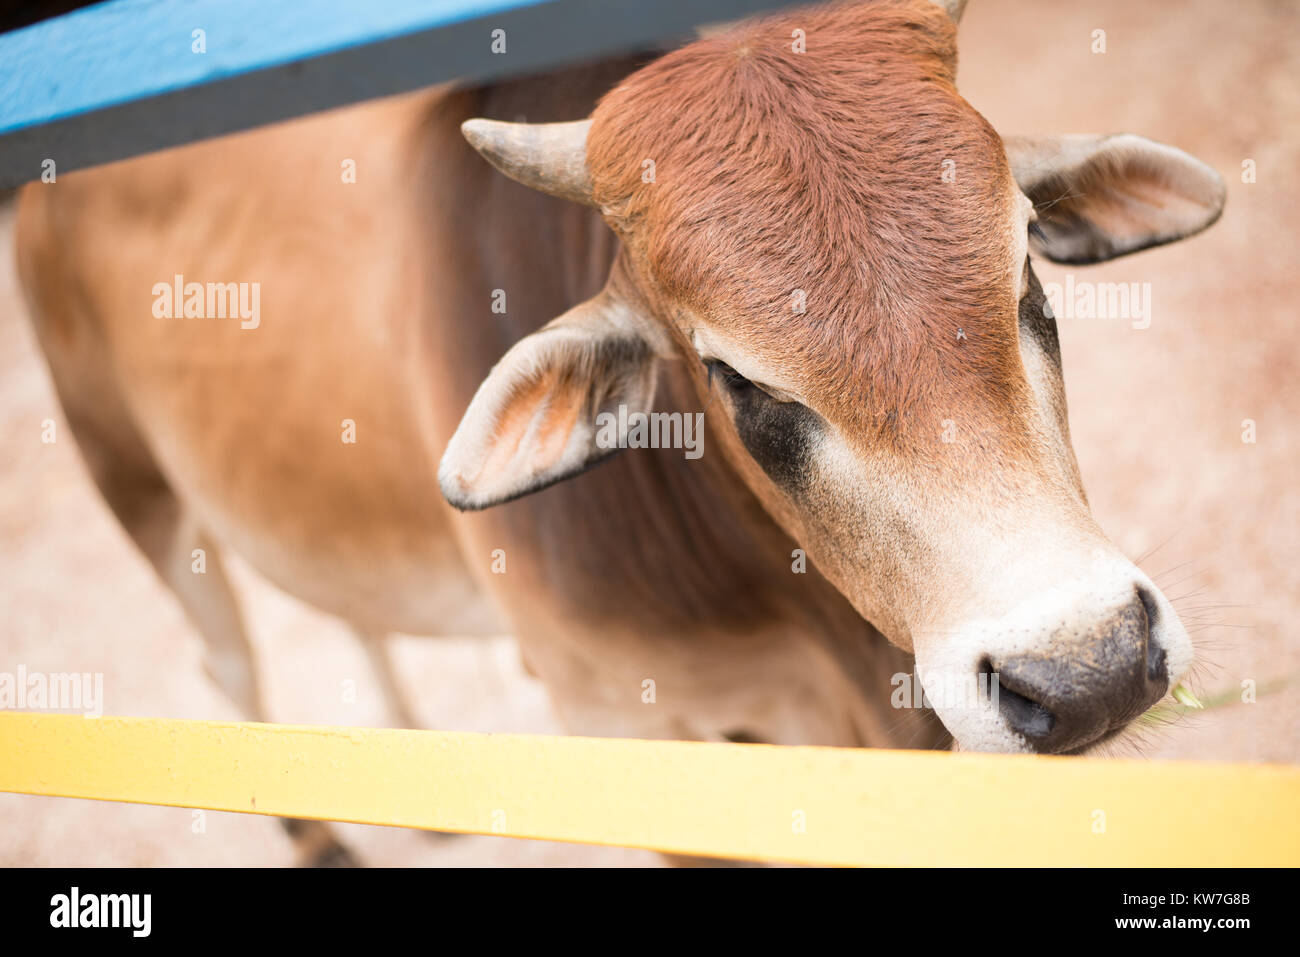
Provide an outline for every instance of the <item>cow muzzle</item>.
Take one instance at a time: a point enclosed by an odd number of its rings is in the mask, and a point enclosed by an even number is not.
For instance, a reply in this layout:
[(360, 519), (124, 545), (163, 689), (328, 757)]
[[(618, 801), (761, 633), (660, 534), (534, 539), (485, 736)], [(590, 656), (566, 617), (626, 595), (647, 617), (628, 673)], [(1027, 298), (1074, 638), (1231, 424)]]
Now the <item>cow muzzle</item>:
[(1063, 753), (1085, 748), (1114, 734), (1149, 708), (1169, 691), (1168, 653), (1152, 633), (1160, 615), (1154, 597), (1140, 587), (1131, 600), (1097, 622), (1091, 634), (1084, 636), (1074, 650), (1058, 649), (1050, 653), (1023, 653), (984, 658), (982, 667), (997, 678), (997, 709), (1010, 730), (1023, 738), (1037, 752)]
[(1168, 602), (1148, 580), (1128, 580), (1103, 601), (1090, 596), (1052, 596), (1052, 600), (1031, 602), (1002, 619), (962, 629), (960, 636), (941, 645), (937, 654), (918, 647), (918, 670), (928, 695), (932, 686), (950, 686), (964, 675), (984, 691), (975, 702), (937, 699), (933, 706), (962, 749), (1076, 754), (1113, 737), (1163, 697), (1191, 664), (1191, 642)]

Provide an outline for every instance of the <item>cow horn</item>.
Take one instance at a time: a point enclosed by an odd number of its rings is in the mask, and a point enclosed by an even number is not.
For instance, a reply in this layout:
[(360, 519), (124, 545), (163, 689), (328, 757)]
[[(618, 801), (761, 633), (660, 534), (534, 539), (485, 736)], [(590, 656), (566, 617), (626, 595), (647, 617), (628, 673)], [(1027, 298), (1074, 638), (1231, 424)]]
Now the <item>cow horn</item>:
[(468, 142), (498, 170), (522, 184), (550, 195), (593, 206), (591, 182), (586, 167), (586, 139), (591, 120), (538, 124), (505, 122), (477, 118), (464, 121), (460, 129)]
[(934, 3), (945, 11), (955, 25), (959, 23), (966, 7), (968, 0), (933, 0)]

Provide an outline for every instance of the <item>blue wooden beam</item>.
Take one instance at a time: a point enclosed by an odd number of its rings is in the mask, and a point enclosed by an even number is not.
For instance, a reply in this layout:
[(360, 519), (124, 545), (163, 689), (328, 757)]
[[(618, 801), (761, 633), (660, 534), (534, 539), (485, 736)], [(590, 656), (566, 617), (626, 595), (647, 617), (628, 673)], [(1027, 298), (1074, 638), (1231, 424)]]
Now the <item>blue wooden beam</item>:
[[(112, 0), (0, 36), (0, 189), (40, 177), (45, 159), (62, 172), (450, 80), (476, 82), (517, 75), (677, 40), (699, 24), (731, 19), (787, 4), (788, 0), (282, 0)], [(494, 30), (504, 30), (505, 52), (493, 52)]]

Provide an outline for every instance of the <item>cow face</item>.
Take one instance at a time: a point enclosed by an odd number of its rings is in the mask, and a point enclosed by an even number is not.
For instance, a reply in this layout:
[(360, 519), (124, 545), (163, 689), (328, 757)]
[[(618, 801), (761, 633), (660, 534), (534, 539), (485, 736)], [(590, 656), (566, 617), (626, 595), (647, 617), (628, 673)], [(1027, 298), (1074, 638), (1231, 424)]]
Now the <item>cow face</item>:
[[(1134, 136), (1003, 139), (955, 92), (953, 25), (938, 7), (876, 3), (765, 20), (684, 48), (635, 73), (605, 99), (589, 122), (535, 126), (469, 121), (469, 141), (503, 171), (528, 185), (598, 207), (625, 246), (605, 291), (514, 346), (485, 381), (448, 449), (439, 475), (445, 495), (458, 508), (482, 508), (566, 478), (613, 450), (597, 440), (597, 415), (619, 406), (649, 411), (659, 361), (683, 361), (692, 369), (702, 402), (720, 403), (717, 443), (758, 498), (861, 613), (898, 645), (915, 653), (921, 680), (960, 747), (994, 750), (1080, 751), (1112, 735), (1165, 694), (1191, 664), (1191, 645), (1168, 600), (1106, 538), (1090, 515), (1069, 438), (1055, 322), (1029, 261), (1030, 251), (1060, 262), (1095, 262), (1187, 236), (1214, 221), (1223, 205), (1223, 185), (1214, 172), (1182, 152)], [(996, 674), (997, 698), (968, 693)], [(790, 43), (794, 20), (808, 39), (802, 52)]]

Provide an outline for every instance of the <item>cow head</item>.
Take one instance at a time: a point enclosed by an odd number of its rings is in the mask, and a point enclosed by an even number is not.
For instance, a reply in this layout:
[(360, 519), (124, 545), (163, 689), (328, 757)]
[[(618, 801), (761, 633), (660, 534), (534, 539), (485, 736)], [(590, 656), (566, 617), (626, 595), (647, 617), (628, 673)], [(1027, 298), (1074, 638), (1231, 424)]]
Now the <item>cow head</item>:
[[(448, 501), (461, 508), (483, 508), (567, 478), (612, 451), (597, 439), (596, 415), (620, 406), (650, 410), (658, 362), (686, 362), (703, 401), (720, 403), (726, 414), (711, 436), (765, 507), (864, 616), (915, 658), (926, 690), (985, 672), (998, 674), (998, 702), (936, 699), (937, 711), (962, 748), (1074, 752), (1108, 738), (1164, 695), (1192, 663), (1190, 640), (1166, 597), (1105, 538), (1090, 514), (1069, 438), (1056, 326), (1028, 253), (1065, 263), (1096, 262), (1189, 236), (1217, 219), (1225, 193), (1218, 174), (1181, 151), (1131, 135), (1026, 139), (1000, 137), (956, 91), (954, 11), (936, 5), (884, 2), (799, 11), (694, 43), (643, 68), (606, 96), (589, 121), (539, 125), (470, 120), (463, 129), (471, 144), (504, 173), (534, 188), (598, 208), (624, 244), (606, 289), (511, 348), (482, 385), (444, 457), (439, 478)], [(806, 52), (795, 50), (793, 27), (806, 36)]]

